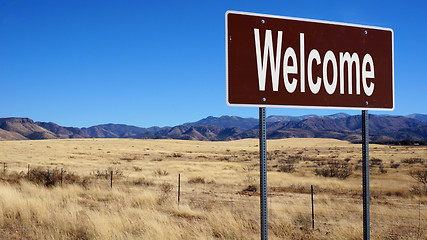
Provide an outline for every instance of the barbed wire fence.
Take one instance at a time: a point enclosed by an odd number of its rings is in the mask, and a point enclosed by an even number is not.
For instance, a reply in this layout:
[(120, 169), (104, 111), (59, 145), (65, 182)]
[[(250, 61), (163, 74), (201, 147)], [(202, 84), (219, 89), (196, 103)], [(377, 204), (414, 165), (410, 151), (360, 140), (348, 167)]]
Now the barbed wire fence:
[[(371, 207), (371, 227), (382, 226), (411, 229), (417, 232), (417, 236), (421, 236), (422, 232), (427, 232), (427, 208), (426, 204), (420, 201), (417, 203), (402, 203), (401, 199), (388, 197), (387, 201), (390, 206), (398, 206), (405, 208), (406, 216), (400, 212), (393, 214), (377, 211), (377, 206), (384, 206), (379, 203), (372, 202)], [(361, 196), (335, 196), (328, 198), (331, 203), (319, 203), (318, 197), (328, 195), (327, 191), (318, 194), (314, 194), (314, 221), (316, 226), (333, 226), (337, 221), (349, 218), (358, 218), (362, 221), (362, 205), (360, 204), (360, 210), (342, 208), (338, 207), (350, 204), (361, 203)], [(61, 187), (62, 185), (62, 173), (69, 172), (73, 172), (73, 168), (65, 165), (58, 165), (46, 166), (46, 164), (40, 164), (17, 162), (1, 162), (2, 172), (0, 169), (0, 181), (2, 180), (1, 176), (10, 173), (16, 173), (29, 178), (32, 169), (42, 169), (46, 170), (48, 174), (61, 173)], [(270, 214), (270, 218), (275, 216), (275, 214), (282, 214), (303, 215), (310, 219), (313, 213), (310, 198), (310, 191), (297, 193), (306, 196), (306, 200), (302, 203), (290, 202), (286, 202), (288, 208), (283, 212), (275, 212), (273, 205), (282, 204), (283, 196), (276, 194), (269, 188), (269, 192)], [(237, 193), (233, 192), (227, 193), (232, 197), (224, 197), (216, 196), (211, 200), (195, 195), (193, 191), (184, 187), (178, 182), (172, 184), (179, 184), (180, 201), (182, 202), (184, 197), (193, 198), (198, 197), (197, 201), (207, 203), (211, 201), (234, 204), (237, 202), (250, 202), (254, 204), (260, 200), (256, 197), (243, 197)], [(113, 170), (108, 169), (82, 173), (76, 173), (83, 175), (91, 175), (100, 179), (106, 179), (106, 187), (112, 188), (113, 184)], [(180, 177), (178, 181), (182, 180), (182, 173)], [(121, 170), (116, 170), (119, 175)], [(236, 193), (238, 197), (233, 197)]]

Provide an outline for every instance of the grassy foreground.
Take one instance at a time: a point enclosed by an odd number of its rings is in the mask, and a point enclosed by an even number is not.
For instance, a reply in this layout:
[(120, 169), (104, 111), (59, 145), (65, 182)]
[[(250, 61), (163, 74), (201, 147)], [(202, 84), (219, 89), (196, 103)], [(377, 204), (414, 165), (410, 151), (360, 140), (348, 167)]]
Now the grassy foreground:
[[(0, 141), (0, 162), (6, 165), (0, 165), (0, 235), (2, 239), (260, 239), (258, 139), (250, 139), (228, 142), (210, 142), (162, 140), (107, 139), (66, 139), (68, 140)], [(269, 239), (362, 239), (362, 214), (361, 145), (330, 139), (285, 139), (268, 141)], [(411, 172), (427, 170), (427, 146), (388, 146), (371, 144), (370, 148), (371, 168), (371, 239), (427, 239), (427, 199), (425, 186), (411, 176)], [(314, 186), (315, 229), (312, 229), (310, 192), (310, 185)], [(178, 174), (181, 175), (181, 199), (179, 207), (177, 201)], [(63, 169), (63, 185), (60, 184), (60, 170)], [(113, 187), (110, 189), (111, 172), (113, 172)]]

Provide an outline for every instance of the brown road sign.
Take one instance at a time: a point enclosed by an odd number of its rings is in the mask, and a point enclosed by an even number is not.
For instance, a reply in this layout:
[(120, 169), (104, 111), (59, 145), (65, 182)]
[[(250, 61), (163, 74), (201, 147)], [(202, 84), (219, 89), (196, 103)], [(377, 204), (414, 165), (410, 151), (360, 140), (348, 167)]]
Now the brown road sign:
[(226, 16), (226, 84), (227, 104), (232, 106), (281, 107), (312, 108), (330, 108), (380, 110), (394, 110), (393, 30), (386, 28), (293, 18), (269, 15), (227, 11)]

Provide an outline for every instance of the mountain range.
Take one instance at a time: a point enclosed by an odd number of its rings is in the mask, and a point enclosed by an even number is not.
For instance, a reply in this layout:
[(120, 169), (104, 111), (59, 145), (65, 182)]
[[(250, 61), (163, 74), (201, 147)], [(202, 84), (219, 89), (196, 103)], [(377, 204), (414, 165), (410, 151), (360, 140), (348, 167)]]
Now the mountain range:
[[(216, 117), (210, 116), (195, 122), (191, 122), (172, 127), (156, 127), (144, 128), (122, 124), (103, 124), (86, 128), (66, 127), (50, 122), (36, 122), (28, 118), (0, 118), (0, 140), (26, 140), (80, 138), (124, 138), (147, 139), (176, 139), (212, 141), (233, 140), (258, 137), (258, 118), (244, 118), (236, 116), (226, 116)], [(344, 113), (338, 113), (333, 115), (323, 116), (314, 115), (294, 116), (268, 116), (267, 121), (267, 135), (270, 139), (293, 138), (331, 138), (356, 142), (361, 140), (361, 115), (352, 116)], [(427, 115), (421, 114), (412, 114), (407, 116), (375, 115), (369, 115), (369, 133), (371, 141), (382, 142), (407, 140), (418, 141), (427, 141)]]

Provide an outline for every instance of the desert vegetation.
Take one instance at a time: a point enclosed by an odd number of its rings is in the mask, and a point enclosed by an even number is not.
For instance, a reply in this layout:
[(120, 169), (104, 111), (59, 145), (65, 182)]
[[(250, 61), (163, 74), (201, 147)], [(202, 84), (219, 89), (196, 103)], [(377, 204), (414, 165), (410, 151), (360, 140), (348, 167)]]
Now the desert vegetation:
[[(3, 239), (259, 239), (259, 171), (258, 140), (250, 139), (227, 142), (210, 142), (166, 140), (102, 139), (62, 139), (64, 140), (0, 141), (0, 233)], [(361, 145), (343, 141), (328, 139), (283, 139), (268, 141), (268, 183), (269, 239), (362, 239), (362, 206)], [(427, 239), (427, 234), (427, 146), (396, 146), (370, 144), (371, 200), (371, 239)], [(310, 193), (311, 185), (314, 189), (315, 227), (312, 228)], [(180, 201), (178, 206), (178, 174), (181, 178), (180, 187)]]

